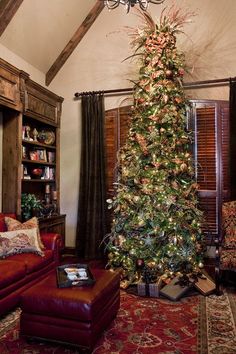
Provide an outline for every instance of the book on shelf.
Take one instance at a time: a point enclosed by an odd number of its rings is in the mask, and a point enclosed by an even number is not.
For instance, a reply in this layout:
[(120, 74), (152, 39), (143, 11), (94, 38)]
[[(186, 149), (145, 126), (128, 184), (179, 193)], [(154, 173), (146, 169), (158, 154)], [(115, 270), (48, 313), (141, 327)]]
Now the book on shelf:
[(22, 159), (27, 159), (27, 148), (24, 146), (22, 146)]
[(23, 124), (22, 129), (22, 138), (24, 141), (26, 134), (26, 129), (24, 128), (26, 128)]
[(49, 163), (55, 163), (55, 152), (49, 151), (47, 153), (47, 159)]

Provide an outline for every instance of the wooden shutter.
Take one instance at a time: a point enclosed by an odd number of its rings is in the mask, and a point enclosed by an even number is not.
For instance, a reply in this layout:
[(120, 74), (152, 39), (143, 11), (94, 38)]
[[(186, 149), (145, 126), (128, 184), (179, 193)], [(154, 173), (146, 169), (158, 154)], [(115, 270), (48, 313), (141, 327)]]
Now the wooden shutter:
[(228, 200), (230, 192), (229, 177), (229, 109), (228, 102), (222, 101), (192, 101), (191, 115), (192, 125), (194, 132), (194, 142), (193, 146), (195, 166), (196, 179), (199, 185), (199, 205), (204, 213), (204, 220), (203, 231), (206, 236), (207, 243), (212, 244), (214, 238), (220, 234), (221, 228), (221, 206), (223, 200)]
[(105, 112), (105, 138), (106, 160), (106, 168), (107, 190), (107, 195), (110, 199), (114, 194), (113, 184), (117, 179), (117, 154), (120, 148), (124, 143), (127, 137), (129, 127), (131, 112), (131, 106), (127, 106), (125, 107), (117, 108), (109, 110)]
[[(221, 224), (221, 205), (223, 201), (229, 200), (230, 196), (229, 148), (229, 103), (226, 101), (219, 101), (195, 100), (191, 101), (190, 120), (190, 129), (192, 129), (194, 134), (193, 153), (196, 178), (199, 185), (199, 207), (203, 210), (205, 219), (203, 229), (208, 244), (211, 244), (214, 238), (220, 234)], [(111, 198), (114, 194), (113, 184), (116, 180), (117, 152), (124, 142), (128, 133), (131, 110), (129, 106), (106, 111), (105, 120), (105, 127), (106, 139), (105, 143), (107, 152), (106, 159), (107, 166), (106, 170), (107, 182), (107, 196)]]

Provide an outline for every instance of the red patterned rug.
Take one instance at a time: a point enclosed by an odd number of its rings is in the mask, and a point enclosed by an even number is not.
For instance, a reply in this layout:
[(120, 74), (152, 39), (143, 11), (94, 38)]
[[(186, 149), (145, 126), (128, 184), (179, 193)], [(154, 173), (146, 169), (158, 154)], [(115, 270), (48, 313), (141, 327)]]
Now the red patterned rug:
[[(160, 298), (144, 298), (121, 291), (121, 307), (117, 317), (106, 331), (97, 344), (92, 354), (191, 354), (195, 353), (202, 354), (236, 354), (236, 294), (230, 293), (218, 297), (214, 295), (207, 297), (199, 295), (183, 298), (178, 302), (173, 302)], [(43, 342), (28, 342), (19, 336), (19, 326), (20, 308), (0, 320), (0, 354), (65, 354), (80, 353), (79, 349)]]

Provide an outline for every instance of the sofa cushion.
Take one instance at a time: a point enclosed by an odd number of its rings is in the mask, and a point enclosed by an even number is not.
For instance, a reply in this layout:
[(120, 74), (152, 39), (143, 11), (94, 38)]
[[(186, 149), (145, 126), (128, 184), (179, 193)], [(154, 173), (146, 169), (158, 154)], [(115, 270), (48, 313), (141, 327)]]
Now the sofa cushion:
[(8, 214), (4, 213), (0, 213), (0, 232), (4, 232), (7, 231), (7, 226), (5, 222), (5, 218), (6, 216), (10, 217), (14, 219), (15, 218), (15, 214), (10, 213)]
[(8, 286), (22, 278), (26, 275), (26, 270), (25, 265), (19, 262), (17, 262), (9, 260), (0, 260), (0, 289), (4, 288)]
[(0, 258), (4, 258), (14, 254), (25, 253), (29, 253), (31, 252), (36, 253), (42, 256), (44, 254), (43, 253), (40, 248), (38, 243), (37, 230), (35, 227), (34, 229), (22, 230), (2, 232), (0, 234)]
[(13, 218), (5, 216), (5, 222), (7, 226), (7, 230), (10, 231), (11, 231), (36, 228), (37, 230), (38, 243), (42, 251), (45, 248), (41, 240), (40, 235), (38, 224), (38, 219), (35, 217), (32, 218), (23, 223)]
[(32, 253), (28, 253), (23, 255), (17, 254), (19, 255), (14, 255), (8, 258), (10, 260), (16, 261), (24, 265), (27, 274), (31, 273), (40, 269), (44, 267), (52, 261), (53, 257), (53, 251), (51, 250), (45, 250), (44, 252), (44, 256), (42, 257), (38, 255)]

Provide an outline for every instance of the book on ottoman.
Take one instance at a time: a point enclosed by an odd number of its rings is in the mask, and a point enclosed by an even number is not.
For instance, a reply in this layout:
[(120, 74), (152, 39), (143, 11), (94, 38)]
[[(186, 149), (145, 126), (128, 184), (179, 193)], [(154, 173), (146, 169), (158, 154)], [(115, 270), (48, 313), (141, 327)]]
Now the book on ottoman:
[(208, 295), (215, 291), (216, 287), (216, 286), (213, 280), (205, 273), (205, 272), (201, 274), (203, 275), (198, 276), (197, 279), (193, 284), (196, 289), (204, 295)]
[(158, 280), (154, 283), (149, 283), (139, 282), (137, 285), (137, 291), (139, 296), (155, 297), (159, 297), (162, 284), (162, 278), (158, 278)]
[(180, 285), (180, 278), (181, 277), (177, 276), (174, 278), (166, 285), (160, 290), (160, 294), (170, 299), (171, 300), (176, 301), (178, 300), (193, 287), (191, 283), (184, 285)]

